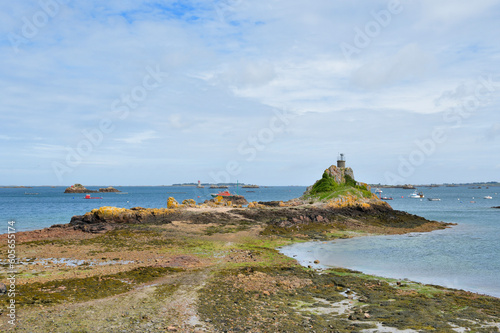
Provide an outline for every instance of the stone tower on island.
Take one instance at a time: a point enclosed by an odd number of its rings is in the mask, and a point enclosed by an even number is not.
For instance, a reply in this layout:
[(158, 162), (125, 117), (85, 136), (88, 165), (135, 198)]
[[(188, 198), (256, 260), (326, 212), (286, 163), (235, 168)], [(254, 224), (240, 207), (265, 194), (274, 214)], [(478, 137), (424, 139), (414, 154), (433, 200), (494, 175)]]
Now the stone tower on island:
[(352, 169), (346, 166), (345, 154), (341, 153), (338, 158), (337, 161), (337, 166), (333, 165), (331, 166), (327, 169), (325, 171), (329, 176), (333, 177), (338, 184), (343, 184), (347, 181), (345, 181), (345, 176), (347, 175), (354, 179), (354, 174)]
[(345, 158), (343, 153), (340, 153), (338, 158), (337, 161), (337, 167), (340, 168), (344, 168), (346, 167), (346, 163)]

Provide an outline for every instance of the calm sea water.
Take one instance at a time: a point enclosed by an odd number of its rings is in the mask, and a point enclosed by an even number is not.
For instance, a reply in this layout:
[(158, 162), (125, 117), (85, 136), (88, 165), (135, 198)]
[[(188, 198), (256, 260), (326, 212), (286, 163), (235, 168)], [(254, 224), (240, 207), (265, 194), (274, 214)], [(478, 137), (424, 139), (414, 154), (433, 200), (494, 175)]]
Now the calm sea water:
[[(394, 278), (406, 278), (415, 281), (471, 291), (500, 297), (500, 209), (492, 209), (491, 206), (500, 206), (500, 187), (473, 189), (466, 187), (439, 187), (437, 188), (418, 188), (427, 197), (441, 198), (440, 202), (408, 198), (412, 191), (399, 189), (383, 189), (383, 196), (390, 196), (395, 199), (389, 202), (394, 209), (402, 210), (434, 220), (458, 223), (458, 225), (448, 229), (426, 233), (414, 233), (409, 235), (364, 237), (328, 242), (312, 242), (297, 244), (283, 248), (282, 252), (290, 256), (295, 256), (304, 266), (317, 259), (322, 265), (348, 268), (375, 275)], [(484, 199), (484, 196), (493, 196), (492, 200)]]
[[(56, 224), (68, 223), (73, 215), (81, 215), (93, 209), (103, 206), (112, 206), (128, 208), (137, 207), (153, 208), (166, 207), (167, 198), (172, 196), (179, 202), (188, 199), (194, 199), (199, 203), (211, 198), (210, 193), (216, 193), (221, 190), (208, 188), (200, 189), (193, 187), (172, 187), (168, 186), (160, 187), (124, 187), (117, 187), (123, 194), (111, 193), (102, 193), (90, 194), (94, 197), (102, 197), (102, 200), (89, 200), (83, 199), (86, 194), (64, 194), (65, 187), (0, 188), (0, 234), (7, 232), (7, 222), (12, 220), (16, 221), (16, 231), (23, 231), (40, 229)], [(287, 200), (298, 197), (305, 191), (306, 187), (302, 186), (292, 186), (288, 187), (263, 187), (255, 189), (249, 189), (229, 187), (231, 193), (237, 193), (246, 197), (248, 201), (256, 201)], [(86, 186), (90, 189), (96, 190), (100, 187)]]

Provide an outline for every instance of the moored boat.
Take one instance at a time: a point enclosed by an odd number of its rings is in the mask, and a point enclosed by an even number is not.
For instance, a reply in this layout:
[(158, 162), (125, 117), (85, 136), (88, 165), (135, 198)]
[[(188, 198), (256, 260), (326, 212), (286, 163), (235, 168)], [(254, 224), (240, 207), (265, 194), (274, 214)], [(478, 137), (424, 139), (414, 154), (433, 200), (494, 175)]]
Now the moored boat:
[(103, 197), (91, 197), (90, 194), (88, 194), (83, 198), (86, 199), (103, 199)]
[(415, 191), (408, 197), (413, 198), (419, 199), (424, 198), (424, 194), (422, 192), (418, 192), (418, 194), (416, 189)]
[(439, 198), (427, 198), (429, 202), (430, 201), (441, 201), (441, 199)]
[(215, 193), (211, 193), (212, 198), (213, 197), (217, 197), (219, 196), (228, 197), (234, 195), (232, 194), (228, 191), (226, 190), (227, 191), (222, 191), (216, 194)]

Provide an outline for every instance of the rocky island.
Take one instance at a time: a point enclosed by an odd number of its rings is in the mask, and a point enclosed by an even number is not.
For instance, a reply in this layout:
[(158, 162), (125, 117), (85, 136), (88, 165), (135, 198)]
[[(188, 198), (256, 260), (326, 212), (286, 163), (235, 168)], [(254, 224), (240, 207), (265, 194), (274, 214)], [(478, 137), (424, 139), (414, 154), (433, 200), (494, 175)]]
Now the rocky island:
[(98, 193), (98, 191), (94, 190), (90, 190), (81, 184), (77, 183), (65, 189), (64, 193)]
[(100, 188), (99, 191), (101, 193), (108, 193), (117, 192), (121, 192), (121, 191), (113, 187), (110, 186), (105, 188)]
[(101, 188), (98, 190), (90, 190), (81, 184), (77, 183), (65, 189), (64, 193), (99, 193), (118, 192), (122, 192), (112, 187), (111, 186), (106, 188)]
[[(308, 269), (282, 254), (276, 248), (298, 241), (313, 240), (320, 241), (376, 234), (399, 234), (418, 231), (423, 232), (446, 228), (451, 224), (427, 220), (418, 216), (395, 210), (371, 194), (367, 185), (354, 180), (354, 174), (345, 167), (329, 167), (320, 179), (299, 198), (285, 202), (250, 202), (247, 207), (229, 201), (214, 200), (200, 205), (191, 199), (179, 203), (173, 198), (168, 199), (167, 209), (102, 207), (72, 218), (70, 223), (36, 231), (17, 233), (17, 248), (20, 258), (16, 301), (19, 321), (15, 332), (87, 332), (279, 332), (367, 332), (409, 330), (416, 332), (495, 331), (500, 323), (500, 299), (437, 286), (365, 275), (359, 272), (338, 268), (318, 270), (313, 262)], [(2, 251), (6, 251), (7, 241), (1, 241)], [(2, 323), (1, 329), (9, 329), (8, 324)]]

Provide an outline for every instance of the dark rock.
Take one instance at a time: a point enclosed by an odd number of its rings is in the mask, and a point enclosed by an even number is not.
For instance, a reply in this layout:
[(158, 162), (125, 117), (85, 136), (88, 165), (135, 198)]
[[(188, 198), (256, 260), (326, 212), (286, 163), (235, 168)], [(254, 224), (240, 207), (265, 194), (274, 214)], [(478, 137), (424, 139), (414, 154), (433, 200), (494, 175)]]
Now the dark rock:
[(280, 201), (260, 201), (257, 203), (265, 206), (274, 207), (279, 207), (280, 205)]
[(0, 294), (6, 294), (7, 292), (7, 288), (5, 284), (0, 282)]
[(104, 233), (108, 231), (112, 230), (115, 228), (112, 224), (108, 223), (99, 223), (97, 224), (79, 224), (74, 226), (74, 230), (80, 230), (84, 232), (93, 233)]

